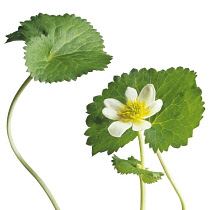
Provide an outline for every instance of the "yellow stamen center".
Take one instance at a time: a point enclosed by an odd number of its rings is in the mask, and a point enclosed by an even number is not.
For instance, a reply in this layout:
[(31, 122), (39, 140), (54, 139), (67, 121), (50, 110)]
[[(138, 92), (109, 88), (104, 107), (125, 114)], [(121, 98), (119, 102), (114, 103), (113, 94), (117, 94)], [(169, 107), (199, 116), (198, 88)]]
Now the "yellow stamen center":
[(120, 111), (118, 111), (118, 115), (122, 118), (122, 121), (127, 122), (137, 121), (137, 122), (143, 119), (149, 115), (150, 115), (150, 106), (146, 106), (146, 105), (145, 101), (140, 102), (140, 101), (137, 97), (134, 101), (128, 100), (127, 99), (126, 105), (122, 105), (122, 108), (124, 108)]

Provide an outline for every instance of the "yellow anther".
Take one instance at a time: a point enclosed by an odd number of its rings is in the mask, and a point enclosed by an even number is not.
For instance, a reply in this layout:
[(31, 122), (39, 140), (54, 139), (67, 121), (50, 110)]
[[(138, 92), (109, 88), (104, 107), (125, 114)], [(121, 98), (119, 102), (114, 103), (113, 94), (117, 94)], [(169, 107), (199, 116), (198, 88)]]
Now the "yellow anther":
[(134, 101), (128, 100), (127, 99), (126, 105), (124, 105), (122, 106), (123, 110), (122, 111), (118, 111), (118, 115), (122, 118), (123, 121), (127, 122), (134, 121), (138, 121), (144, 119), (151, 113), (150, 110), (150, 106), (146, 106), (146, 105), (145, 101), (140, 102), (140, 101), (137, 97)]

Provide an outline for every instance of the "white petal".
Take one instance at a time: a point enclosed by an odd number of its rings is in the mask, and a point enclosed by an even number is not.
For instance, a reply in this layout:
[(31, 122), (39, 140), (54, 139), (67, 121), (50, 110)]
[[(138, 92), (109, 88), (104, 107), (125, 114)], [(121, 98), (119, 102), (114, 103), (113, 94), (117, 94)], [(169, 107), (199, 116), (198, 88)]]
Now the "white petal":
[(109, 119), (114, 120), (118, 120), (122, 119), (118, 116), (117, 111), (111, 108), (107, 108), (107, 107), (102, 110), (103, 115)]
[(149, 103), (150, 109), (151, 114), (148, 116), (147, 117), (147, 118), (154, 115), (161, 110), (163, 103), (164, 102), (160, 99), (159, 99), (155, 101), (150, 104)]
[(132, 122), (127, 122), (115, 121), (117, 122), (113, 122), (108, 128), (109, 133), (113, 136), (116, 137), (121, 137), (124, 132), (129, 128), (132, 126)]
[(111, 98), (107, 98), (109, 99), (105, 99), (104, 102), (105, 106), (109, 108), (111, 108), (117, 111), (122, 110), (122, 106), (123, 104), (119, 101), (115, 99)]
[(136, 89), (129, 87), (128, 86), (125, 92), (125, 95), (128, 101), (129, 100), (134, 101), (138, 96)]
[(150, 122), (145, 120), (142, 120), (139, 122), (134, 121), (133, 123), (132, 130), (136, 131), (140, 131), (148, 129), (151, 127), (151, 123)]
[(155, 102), (155, 98), (156, 92), (154, 87), (153, 84), (147, 84), (141, 91), (139, 95), (139, 99), (141, 102), (144, 101), (146, 102), (146, 106), (147, 105), (153, 102), (154, 100)]

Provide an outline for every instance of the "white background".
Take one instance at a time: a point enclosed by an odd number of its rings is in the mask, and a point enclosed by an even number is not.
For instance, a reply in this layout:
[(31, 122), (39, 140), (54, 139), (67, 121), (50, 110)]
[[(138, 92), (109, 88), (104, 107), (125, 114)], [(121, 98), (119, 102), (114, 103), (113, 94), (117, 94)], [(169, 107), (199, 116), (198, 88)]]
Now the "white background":
[[(12, 126), (14, 140), (22, 155), (48, 185), (60, 206), (61, 210), (79, 210), (83, 209), (102, 210), (113, 209), (128, 210), (139, 210), (139, 181), (136, 175), (118, 175), (110, 163), (111, 157), (103, 153), (91, 157), (91, 147), (86, 145), (86, 138), (83, 134), (87, 127), (85, 123), (86, 116), (86, 105), (92, 102), (93, 96), (100, 95), (102, 91), (112, 79), (114, 75), (120, 75), (124, 72), (128, 72), (133, 68), (153, 67), (158, 70), (181, 66), (197, 71), (197, 84), (203, 91), (203, 97), (206, 109), (199, 128), (195, 128), (193, 138), (189, 139), (188, 146), (177, 149), (170, 148), (168, 152), (163, 154), (166, 163), (186, 202), (187, 210), (210, 210), (209, 195), (210, 182), (209, 177), (210, 142), (209, 135), (210, 116), (209, 109), (210, 105), (209, 92), (210, 84), (209, 80), (210, 62), (210, 8), (208, 0), (178, 0), (174, 1), (166, 0), (134, 0), (126, 1), (108, 0), (104, 1), (88, 0), (69, 0), (49, 1), (39, 0), (33, 1), (20, 0), (16, 1), (2, 1), (0, 9), (0, 19), (1, 23), (0, 38), (1, 67), (0, 76), (0, 210), (50, 210), (54, 209), (41, 188), (17, 160), (10, 147), (7, 139), (5, 126), (7, 111), (14, 95), (27, 76), (24, 58), (23, 42), (16, 42), (4, 44), (6, 35), (17, 30), (20, 21), (24, 21), (40, 12), (57, 15), (67, 13), (76, 15), (86, 19), (101, 33), (105, 41), (106, 50), (114, 59), (105, 72), (96, 71), (80, 78), (75, 82), (65, 82), (51, 85), (32, 81), (22, 95), (15, 109)], [(147, 186), (146, 210), (182, 210), (177, 196), (165, 176), (160, 182)], [(153, 151), (145, 144), (146, 166), (155, 171), (163, 171)], [(138, 158), (139, 154), (137, 139), (118, 151), (117, 155), (123, 158), (133, 155)]]

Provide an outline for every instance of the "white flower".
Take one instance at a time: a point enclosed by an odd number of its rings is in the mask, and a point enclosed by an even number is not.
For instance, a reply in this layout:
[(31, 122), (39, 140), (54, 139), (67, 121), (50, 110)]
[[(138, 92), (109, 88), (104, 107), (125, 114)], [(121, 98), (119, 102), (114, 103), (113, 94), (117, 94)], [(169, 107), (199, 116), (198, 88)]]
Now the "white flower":
[(121, 137), (124, 132), (131, 127), (135, 131), (139, 131), (149, 129), (151, 126), (151, 122), (144, 120), (154, 115), (161, 110), (163, 103), (161, 99), (155, 100), (156, 91), (153, 84), (147, 84), (141, 91), (139, 96), (135, 88), (128, 87), (125, 92), (125, 96), (127, 100), (125, 105), (116, 99), (110, 98), (104, 100), (105, 107), (102, 111), (103, 115), (109, 119), (116, 121), (111, 124), (108, 128), (110, 134), (115, 137)]

